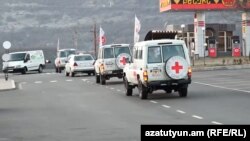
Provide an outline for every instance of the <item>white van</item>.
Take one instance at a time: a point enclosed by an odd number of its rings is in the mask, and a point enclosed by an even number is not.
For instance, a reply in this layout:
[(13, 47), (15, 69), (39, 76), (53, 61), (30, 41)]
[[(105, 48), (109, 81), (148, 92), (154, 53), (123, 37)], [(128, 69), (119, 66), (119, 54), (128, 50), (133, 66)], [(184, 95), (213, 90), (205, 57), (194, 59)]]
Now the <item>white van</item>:
[(41, 74), (45, 66), (45, 61), (44, 54), (42, 50), (34, 50), (36, 51), (31, 51), (15, 52), (9, 53), (9, 61), (7, 62), (3, 62), (3, 70), (8, 70), (8, 72), (21, 72), (22, 74), (26, 74), (27, 71), (37, 71)]

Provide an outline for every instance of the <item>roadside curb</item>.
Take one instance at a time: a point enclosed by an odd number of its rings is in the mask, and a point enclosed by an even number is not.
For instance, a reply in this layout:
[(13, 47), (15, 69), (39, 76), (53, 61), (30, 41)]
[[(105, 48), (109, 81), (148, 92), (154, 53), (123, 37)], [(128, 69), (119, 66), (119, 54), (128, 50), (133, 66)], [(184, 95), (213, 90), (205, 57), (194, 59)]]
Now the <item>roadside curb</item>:
[(14, 80), (10, 79), (7, 81), (3, 80), (5, 79), (0, 79), (0, 91), (4, 91), (16, 89), (16, 84)]
[(206, 67), (202, 66), (196, 67), (195, 66), (191, 69), (195, 72), (200, 71), (206, 71), (221, 70), (230, 70), (245, 69), (250, 69), (250, 64), (246, 64), (244, 65), (235, 65), (221, 66), (212, 66), (208, 67), (204, 66)]

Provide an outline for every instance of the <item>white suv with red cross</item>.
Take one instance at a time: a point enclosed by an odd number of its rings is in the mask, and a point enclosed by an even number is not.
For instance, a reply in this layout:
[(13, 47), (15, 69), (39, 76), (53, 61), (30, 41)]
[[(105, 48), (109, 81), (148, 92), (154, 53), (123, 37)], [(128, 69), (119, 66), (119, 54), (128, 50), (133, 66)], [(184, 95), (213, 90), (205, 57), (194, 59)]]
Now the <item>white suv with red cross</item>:
[(190, 65), (190, 61), (188, 51), (184, 41), (180, 40), (165, 39), (163, 40), (159, 40), (145, 41), (139, 42), (134, 45), (133, 52), (132, 63), (128, 63), (124, 68), (124, 74), (123, 78), (127, 96), (132, 96), (133, 88), (138, 87), (140, 99), (147, 99), (149, 94), (156, 90), (165, 90), (166, 93), (170, 93), (173, 91), (178, 91), (180, 97), (186, 97), (188, 90), (188, 86), (191, 82), (191, 75), (192, 71)]
[(96, 83), (100, 83), (103, 85), (107, 84), (106, 83), (106, 80), (108, 80), (113, 77), (123, 78), (123, 69), (127, 63), (131, 61), (131, 52), (129, 46), (129, 44), (112, 44), (110, 45), (106, 45), (99, 48), (97, 60), (96, 59), (95, 65)]

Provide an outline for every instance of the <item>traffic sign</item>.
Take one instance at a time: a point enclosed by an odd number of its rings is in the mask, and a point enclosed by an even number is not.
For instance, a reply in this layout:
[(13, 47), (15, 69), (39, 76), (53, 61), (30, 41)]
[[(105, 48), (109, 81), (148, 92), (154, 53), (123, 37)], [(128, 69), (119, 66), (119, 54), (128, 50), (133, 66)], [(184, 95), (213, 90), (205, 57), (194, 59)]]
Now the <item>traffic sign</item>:
[(3, 48), (6, 49), (10, 49), (11, 47), (11, 43), (8, 41), (4, 41), (3, 44)]
[(8, 54), (3, 54), (2, 56), (2, 60), (6, 62), (9, 61), (10, 57), (10, 55)]

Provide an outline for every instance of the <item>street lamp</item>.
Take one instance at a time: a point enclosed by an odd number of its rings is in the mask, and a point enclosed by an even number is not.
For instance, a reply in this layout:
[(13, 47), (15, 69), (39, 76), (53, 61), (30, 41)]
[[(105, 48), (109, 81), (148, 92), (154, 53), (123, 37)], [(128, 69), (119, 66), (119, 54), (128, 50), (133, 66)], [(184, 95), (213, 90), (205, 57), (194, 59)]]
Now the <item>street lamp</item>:
[(205, 52), (207, 44), (205, 42), (205, 27), (202, 27), (203, 37), (203, 44), (204, 48), (203, 46), (204, 50), (204, 67), (206, 65), (205, 62)]
[(184, 41), (184, 32), (185, 24), (183, 24), (181, 25), (182, 31), (182, 38)]

